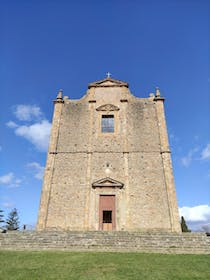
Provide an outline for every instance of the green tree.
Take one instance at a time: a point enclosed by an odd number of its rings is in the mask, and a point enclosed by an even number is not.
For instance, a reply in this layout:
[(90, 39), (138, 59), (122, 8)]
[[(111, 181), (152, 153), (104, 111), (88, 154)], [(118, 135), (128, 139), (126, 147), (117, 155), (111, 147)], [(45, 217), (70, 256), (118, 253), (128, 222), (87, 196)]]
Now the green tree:
[(19, 217), (18, 212), (16, 208), (14, 208), (8, 215), (8, 217), (6, 221), (6, 229), (9, 230), (18, 230), (19, 228)]
[(182, 232), (191, 232), (191, 230), (189, 230), (185, 220), (183, 216), (181, 216), (181, 226)]
[(3, 224), (4, 222), (4, 220), (3, 217), (4, 219), (3, 210), (0, 209), (0, 227), (2, 222)]

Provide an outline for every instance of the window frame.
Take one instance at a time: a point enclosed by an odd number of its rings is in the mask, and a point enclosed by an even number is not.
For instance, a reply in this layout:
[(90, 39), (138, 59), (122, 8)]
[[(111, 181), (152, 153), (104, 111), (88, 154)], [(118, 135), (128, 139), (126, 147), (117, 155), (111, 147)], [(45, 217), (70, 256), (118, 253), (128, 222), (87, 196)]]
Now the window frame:
[(114, 114), (103, 114), (102, 112), (101, 117), (101, 133), (106, 134), (115, 133), (115, 120), (116, 122)]
[[(97, 114), (97, 128), (96, 133), (97, 137), (116, 137), (119, 133), (119, 114), (120, 108), (112, 104), (103, 104), (105, 105), (100, 105), (100, 106), (96, 108)], [(113, 115), (114, 117), (114, 132), (109, 133), (105, 132), (102, 132), (102, 115)]]

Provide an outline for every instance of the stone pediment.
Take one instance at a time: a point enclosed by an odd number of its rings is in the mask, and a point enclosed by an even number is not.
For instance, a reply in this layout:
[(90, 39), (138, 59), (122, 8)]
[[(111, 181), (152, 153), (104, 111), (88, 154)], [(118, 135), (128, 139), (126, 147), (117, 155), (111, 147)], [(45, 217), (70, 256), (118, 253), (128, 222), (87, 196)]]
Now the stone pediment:
[(104, 178), (94, 182), (92, 185), (93, 188), (99, 187), (100, 188), (106, 187), (119, 188), (123, 188), (124, 184), (118, 181), (108, 177), (107, 177), (105, 178)]
[(102, 105), (95, 109), (98, 111), (117, 111), (120, 109), (116, 106), (111, 104), (104, 104), (106, 105)]
[(98, 81), (91, 83), (88, 85), (88, 88), (97, 87), (127, 87), (129, 86), (128, 83), (118, 80), (113, 79), (109, 77), (110, 78), (108, 78)]

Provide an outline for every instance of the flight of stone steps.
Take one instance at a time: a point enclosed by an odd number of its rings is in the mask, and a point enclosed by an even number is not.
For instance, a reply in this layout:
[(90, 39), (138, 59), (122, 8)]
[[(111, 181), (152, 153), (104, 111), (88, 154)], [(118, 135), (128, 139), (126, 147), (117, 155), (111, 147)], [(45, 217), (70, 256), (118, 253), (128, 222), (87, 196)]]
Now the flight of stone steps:
[(121, 231), (121, 232), (114, 231), (110, 232), (98, 231), (79, 232), (45, 231), (11, 231), (13, 232), (0, 233), (0, 250), (55, 250), (78, 251), (103, 251), (126, 252), (146, 252), (169, 253), (193, 253), (210, 254), (210, 236), (208, 237), (203, 233), (184, 233), (180, 234), (172, 233), (154, 233), (132, 232)]

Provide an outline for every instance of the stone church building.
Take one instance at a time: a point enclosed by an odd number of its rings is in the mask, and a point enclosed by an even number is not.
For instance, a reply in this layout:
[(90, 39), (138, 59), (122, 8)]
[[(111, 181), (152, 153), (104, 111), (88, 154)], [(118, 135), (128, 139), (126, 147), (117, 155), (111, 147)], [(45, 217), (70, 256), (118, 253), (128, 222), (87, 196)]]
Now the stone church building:
[(40, 205), (37, 230), (54, 229), (76, 231), (96, 231), (100, 230), (133, 231), (155, 231), (180, 232), (180, 226), (173, 174), (164, 110), (164, 99), (161, 95), (159, 89), (147, 98), (137, 98), (131, 94), (128, 83), (107, 77), (106, 79), (90, 83), (86, 93), (80, 100), (71, 100), (60, 91), (54, 103), (54, 113), (51, 134)]

